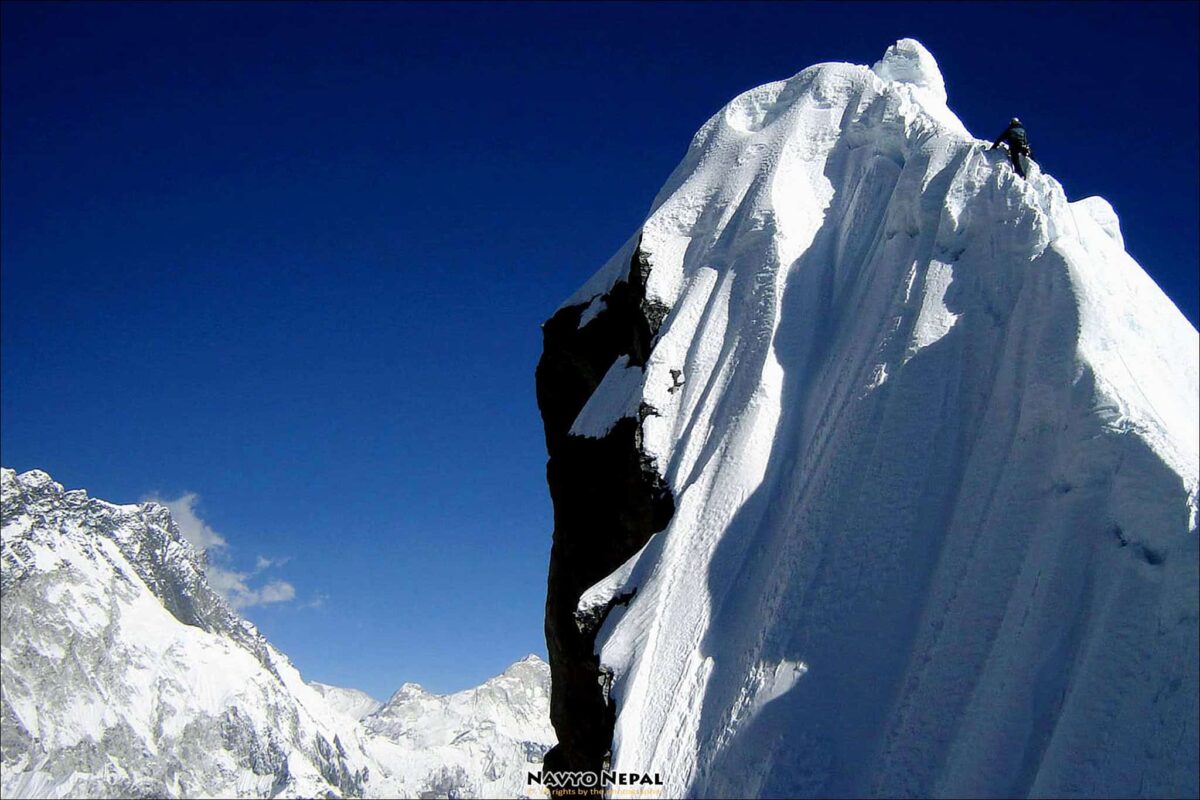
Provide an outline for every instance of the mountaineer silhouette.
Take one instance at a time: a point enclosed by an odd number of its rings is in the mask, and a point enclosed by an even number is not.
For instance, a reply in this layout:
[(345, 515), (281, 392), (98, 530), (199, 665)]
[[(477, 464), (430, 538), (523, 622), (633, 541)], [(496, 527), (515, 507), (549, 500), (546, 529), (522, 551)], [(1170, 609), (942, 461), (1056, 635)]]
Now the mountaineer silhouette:
[(997, 149), (1001, 143), (1006, 144), (1011, 162), (1017, 174), (1022, 178), (1026, 178), (1026, 172), (1022, 162), (1022, 156), (1032, 158), (1032, 153), (1024, 126), (1018, 118), (1014, 117), (1006, 128), (995, 141), (990, 149)]

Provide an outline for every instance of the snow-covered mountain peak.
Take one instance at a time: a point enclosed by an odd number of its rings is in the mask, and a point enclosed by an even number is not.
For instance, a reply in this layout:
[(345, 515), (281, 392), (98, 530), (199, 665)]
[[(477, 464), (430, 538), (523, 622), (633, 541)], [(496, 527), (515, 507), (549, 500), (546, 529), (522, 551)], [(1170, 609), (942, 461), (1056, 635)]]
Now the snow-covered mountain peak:
[(3, 771), (5, 796), (147, 796), (276, 794), (281, 796), (362, 795), (371, 763), (359, 740), (361, 733), (343, 728), (285, 658), (211, 590), (203, 574), (204, 558), (181, 537), (167, 509), (158, 504), (116, 505), (88, 498), (83, 491), (66, 492), (39, 470), (19, 475), (6, 468), (0, 476), (3, 485), (1, 654), (2, 668)]
[(489, 683), (444, 702), (410, 683), (390, 701), (408, 709), (401, 736), (369, 731), (356, 721), (379, 710), (381, 704), (357, 690), (305, 683), (293, 665), (207, 586), (202, 555), (181, 537), (168, 509), (156, 503), (117, 505), (90, 498), (81, 490), (65, 491), (44, 472), (3, 469), (0, 591), (0, 725), (3, 797), (281, 797), (512, 796), (525, 791), (524, 774), (554, 741), (548, 722), (548, 676), (522, 660)]
[(30, 470), (21, 474), (21, 480), (17, 482), (17, 475), (15, 469), (5, 468), (0, 468), (0, 482), (3, 486), (0, 490), (0, 495), (5, 503), (15, 502), (18, 494), (24, 492), (32, 496), (48, 493), (62, 494), (64, 490), (63, 486), (54, 481), (46, 472), (39, 470)]
[(322, 695), (331, 708), (355, 720), (359, 720), (379, 710), (384, 704), (362, 691), (334, 686), (314, 681), (310, 681), (308, 685)]
[(917, 40), (910, 38), (903, 38), (887, 48), (882, 59), (873, 65), (872, 71), (883, 80), (907, 83), (928, 91), (937, 101), (943, 104), (947, 103), (947, 97), (944, 79), (933, 55)]
[[(388, 718), (405, 724), (414, 717), (414, 712), (424, 714), (445, 712), (473, 717), (481, 714), (492, 717), (495, 712), (500, 723), (518, 717), (524, 719), (528, 710), (536, 708), (540, 698), (548, 692), (549, 666), (537, 656), (529, 656), (512, 664), (502, 672), (476, 687), (452, 694), (440, 695), (432, 693), (415, 683), (406, 683), (373, 715), (369, 727), (380, 728)], [(523, 721), (512, 725), (514, 732), (525, 725)]]
[(544, 660), (535, 654), (530, 654), (515, 662), (505, 669), (501, 676), (523, 677), (526, 676), (535, 676), (539, 678), (547, 673), (548, 666)]
[(21, 560), (18, 554), (36, 543), (44, 558), (59, 558), (62, 546), (68, 541), (90, 556), (100, 554), (107, 543), (115, 544), (123, 557), (163, 606), (184, 625), (193, 625), (209, 632), (226, 635), (247, 649), (269, 669), (265, 641), (252, 624), (242, 618), (209, 585), (205, 574), (207, 558), (183, 537), (166, 506), (153, 502), (120, 505), (89, 497), (83, 489), (67, 491), (44, 472), (35, 469), (19, 475), (6, 467), (2, 473), (4, 512), (13, 562), (7, 565), (10, 579), (46, 568), (47, 563)]
[(933, 57), (913, 40), (900, 40), (875, 67), (827, 62), (740, 94), (706, 122), (657, 196), (641, 228), (546, 323), (538, 380), (556, 517), (546, 616), (559, 744), (546, 769), (597, 769), (609, 750), (616, 769), (662, 769), (671, 795), (1196, 794), (1195, 669), (1197, 602), (1197, 512), (1200, 336), (1125, 249), (1117, 215), (1100, 197), (1070, 203), (1062, 186), (1032, 161), (1026, 178), (1015, 173), (1006, 153), (973, 136), (945, 105), (945, 85)]
[[(479, 796), (496, 796), (505, 792), (524, 791), (524, 771), (528, 768), (536, 769), (544, 754), (555, 741), (547, 714), (550, 686), (549, 666), (535, 656), (513, 663), (500, 674), (473, 688), (447, 695), (432, 694), (413, 682), (405, 684), (376, 712), (364, 718), (363, 723), (370, 732), (421, 753), (429, 764), (439, 764), (452, 776), (462, 763), (484, 764), (483, 780), (473, 781)], [(462, 784), (466, 778), (460, 776), (445, 785)]]
[[(675, 248), (684, 240), (729, 246), (749, 243), (729, 235), (737, 229), (758, 230), (780, 249), (779, 258), (789, 264), (805, 250), (843, 181), (858, 179), (850, 170), (864, 169), (881, 157), (899, 168), (915, 156), (921, 169), (907, 171), (919, 190), (969, 150), (981, 145), (947, 106), (944, 82), (932, 54), (913, 39), (902, 39), (889, 48), (874, 68), (842, 62), (816, 63), (793, 76), (744, 91), (711, 117), (694, 136), (687, 153), (655, 197), (640, 236), (667, 240), (657, 245), (655, 268), (648, 271), (647, 302), (671, 308), (682, 277), (674, 268)], [(635, 235), (560, 308), (597, 300), (628, 271), (629, 261), (638, 243)], [(583, 322), (593, 321), (604, 304), (600, 301), (581, 317)], [(1000, 163), (1003, 154), (994, 153), (984, 158), (990, 168)]]
[[(758, 262), (758, 296), (778, 300), (785, 283), (808, 280), (795, 274), (797, 265), (812, 261), (836, 290), (826, 314), (848, 336), (856, 320), (870, 324), (876, 310), (853, 305), (860, 295), (852, 291), (901, 258), (918, 265), (910, 289), (927, 289), (901, 356), (904, 361), (942, 338), (968, 310), (990, 305), (1026, 278), (1025, 266), (1038, 259), (1066, 262), (1065, 276), (1076, 299), (1081, 355), (1099, 370), (1099, 389), (1130, 423), (1147, 432), (1147, 442), (1193, 487), (1197, 481), (1196, 443), (1200, 437), (1192, 402), (1161, 385), (1165, 379), (1196, 387), (1196, 358), (1195, 330), (1124, 250), (1119, 223), (1110, 205), (1097, 196), (1070, 203), (1062, 186), (1033, 162), (1027, 180), (1016, 177), (1003, 154), (971, 135), (944, 103), (941, 74), (929, 52), (913, 39), (901, 39), (873, 69), (841, 62), (821, 64), (739, 95), (702, 127), (685, 156), (660, 192), (643, 227), (562, 308), (587, 302), (579, 327), (592, 323), (607, 304), (607, 290), (623, 279), (638, 248), (646, 260), (644, 305), (657, 320), (674, 308), (697, 280), (708, 291), (738, 274), (737, 264)], [(643, 401), (660, 412), (686, 397), (671, 378), (694, 327), (663, 331), (647, 366), (646, 394), (637, 396), (635, 370), (613, 369), (573, 423), (576, 433), (604, 434), (615, 419), (634, 416)], [(674, 463), (671, 414), (658, 414), (646, 421), (647, 450), (669, 471)], [(955, 273), (974, 270), (987, 292), (947, 293)], [(1161, 324), (1148, 329), (1130, 316), (1127, 298), (1136, 297)], [(1128, 376), (1149, 389), (1113, 398), (1114, 373)], [(984, 239), (996, 250), (1014, 254), (1015, 261), (982, 258)], [(884, 358), (870, 368), (880, 383), (896, 370)], [(1112, 349), (1117, 339), (1134, 356), (1119, 364)], [(918, 280), (924, 263), (931, 271), (931, 281)], [(750, 288), (739, 280), (733, 288), (741, 295)]]
[(401, 685), (383, 705), (385, 707), (398, 703), (403, 703), (418, 698), (431, 695), (430, 693), (419, 684), (414, 682), (406, 682)]

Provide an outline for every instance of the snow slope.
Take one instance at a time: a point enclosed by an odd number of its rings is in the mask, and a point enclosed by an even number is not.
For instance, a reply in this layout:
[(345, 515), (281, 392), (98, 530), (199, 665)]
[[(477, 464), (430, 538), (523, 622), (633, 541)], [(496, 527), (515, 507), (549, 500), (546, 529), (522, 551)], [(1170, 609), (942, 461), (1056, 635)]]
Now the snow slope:
[(209, 589), (203, 575), (204, 559), (182, 539), (166, 508), (153, 503), (119, 506), (88, 498), (83, 491), (66, 492), (43, 472), (0, 471), (3, 487), (2, 668), (3, 792), (6, 797), (276, 796), (293, 797), (362, 795), (371, 763), (362, 748), (362, 733), (341, 721), (302, 680), (293, 666)]
[[(3, 510), (0, 621), (0, 793), (4, 797), (320, 797), (516, 796), (525, 790), (525, 766), (534, 767), (554, 740), (548, 719), (548, 666), (531, 655), (480, 687), (444, 699), (428, 694), (428, 707), (409, 708), (395, 698), (385, 707), (359, 691), (304, 682), (295, 667), (207, 586), (204, 557), (182, 538), (168, 510), (159, 504), (115, 505), (90, 498), (81, 490), (67, 492), (43, 472), (0, 470)], [(356, 721), (361, 714), (379, 734)]]
[(949, 111), (944, 81), (932, 56), (917, 41), (900, 40), (873, 66), (823, 63), (736, 97), (701, 128), (637, 234), (564, 305), (585, 306), (580, 329), (604, 319), (607, 292), (623, 277), (637, 249), (651, 262), (645, 299), (669, 309), (644, 368), (618, 358), (572, 424), (576, 437), (603, 437), (620, 418), (640, 419), (641, 445), (673, 492), (676, 509), (667, 529), (582, 601), (592, 608), (636, 588), (632, 602), (613, 608), (597, 639), (617, 710), (611, 761), (617, 770), (661, 772), (668, 796), (1052, 795), (1197, 796), (1198, 786), (1197, 332), (1123, 248), (1117, 217), (1100, 197), (1068, 202), (1061, 186), (1036, 166), (1024, 181)]
[(412, 753), (419, 754), (424, 773), (441, 777), (428, 783), (439, 796), (449, 795), (452, 788), (457, 796), (494, 797), (526, 796), (526, 772), (539, 770), (543, 755), (556, 742), (548, 714), (550, 675), (547, 664), (532, 654), (478, 687), (449, 695), (433, 695), (414, 683), (405, 683), (382, 708), (362, 721), (370, 732), (406, 747)]
[(384, 704), (360, 690), (333, 686), (310, 680), (307, 684), (325, 698), (327, 704), (334, 710), (356, 720), (361, 720), (365, 717), (379, 710)]

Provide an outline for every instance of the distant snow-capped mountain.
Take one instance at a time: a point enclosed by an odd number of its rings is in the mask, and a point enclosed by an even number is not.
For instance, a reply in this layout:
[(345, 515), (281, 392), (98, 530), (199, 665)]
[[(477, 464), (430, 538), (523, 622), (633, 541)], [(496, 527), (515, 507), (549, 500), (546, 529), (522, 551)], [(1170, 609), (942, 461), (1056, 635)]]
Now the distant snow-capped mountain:
[(431, 694), (412, 682), (404, 684), (381, 709), (362, 720), (368, 731), (419, 753), (432, 770), (445, 773), (445, 782), (433, 788), (441, 794), (452, 787), (469, 786), (476, 796), (511, 796), (522, 793), (527, 769), (539, 770), (543, 755), (556, 742), (549, 718), (550, 673), (547, 663), (532, 655), (511, 665), (505, 672), (472, 689), (448, 695)]
[(322, 695), (331, 708), (355, 720), (360, 720), (382, 708), (383, 703), (361, 690), (338, 687), (314, 681), (310, 681), (308, 685)]
[(422, 692), (415, 706), (404, 701), (408, 684), (385, 707), (359, 691), (304, 682), (294, 665), (208, 586), (205, 557), (182, 538), (168, 510), (159, 504), (115, 505), (64, 489), (43, 472), (1, 471), (3, 508), (0, 634), (0, 757), (3, 797), (368, 797), (517, 795), (524, 791), (524, 774), (554, 742), (548, 719), (549, 668), (532, 655), (476, 689), (443, 697)]

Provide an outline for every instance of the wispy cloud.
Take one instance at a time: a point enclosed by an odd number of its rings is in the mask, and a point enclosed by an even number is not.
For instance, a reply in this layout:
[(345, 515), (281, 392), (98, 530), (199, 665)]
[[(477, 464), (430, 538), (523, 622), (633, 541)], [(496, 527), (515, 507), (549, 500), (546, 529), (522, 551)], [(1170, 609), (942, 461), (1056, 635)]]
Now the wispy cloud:
[(322, 608), (328, 598), (328, 595), (322, 592), (316, 592), (310, 600), (302, 604), (301, 608), (318, 609)]
[(257, 573), (273, 567), (278, 567), (282, 566), (292, 559), (290, 557), (274, 558), (270, 558), (260, 555), (257, 557), (254, 571)]
[(296, 594), (293, 584), (281, 579), (272, 580), (256, 588), (251, 586), (248, 581), (257, 575), (257, 572), (244, 573), (225, 569), (210, 563), (207, 572), (208, 580), (211, 587), (220, 594), (233, 606), (239, 610), (255, 606), (289, 601), (295, 598)]
[(195, 547), (209, 552), (210, 556), (216, 551), (227, 547), (227, 541), (199, 517), (195, 510), (199, 497), (195, 492), (186, 492), (174, 501), (156, 497), (148, 498), (166, 506), (170, 511), (183, 536)]
[[(183, 537), (196, 548), (206, 551), (208, 558), (207, 577), (210, 586), (236, 609), (243, 609), (261, 605), (290, 602), (296, 598), (296, 589), (291, 582), (279, 578), (263, 581), (257, 580), (264, 571), (284, 565), (291, 557), (276, 558), (259, 555), (256, 559), (254, 568), (245, 572), (228, 567), (230, 547), (225, 537), (216, 531), (199, 516), (196, 509), (200, 498), (195, 492), (186, 492), (174, 500), (151, 496), (146, 499), (162, 504), (169, 509)], [(303, 607), (318, 607), (324, 598), (318, 595), (319, 602), (303, 604)]]

